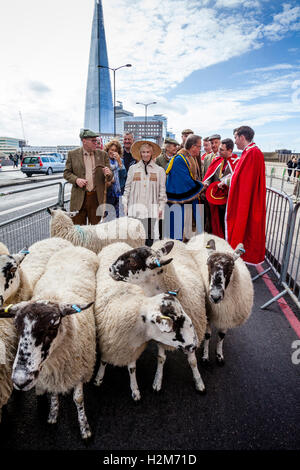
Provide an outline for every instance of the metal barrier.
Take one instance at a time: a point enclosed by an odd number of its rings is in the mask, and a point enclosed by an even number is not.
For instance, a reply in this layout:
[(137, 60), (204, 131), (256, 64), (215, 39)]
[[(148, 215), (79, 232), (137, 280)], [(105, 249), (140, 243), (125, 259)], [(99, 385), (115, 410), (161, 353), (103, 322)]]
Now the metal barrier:
[(284, 288), (284, 290), (261, 307), (263, 309), (267, 307), (287, 293), (289, 294), (299, 308), (300, 308), (300, 243), (299, 245), (300, 237), (300, 202), (293, 209), (291, 215), (289, 229), (287, 233), (288, 238), (285, 247), (285, 253), (283, 259), (283, 264), (279, 278), (279, 282)]
[(268, 186), (286, 193), (287, 195), (291, 196), (295, 196), (295, 199), (300, 202), (300, 177), (296, 178), (294, 176), (294, 170), (290, 177), (288, 173), (287, 168), (281, 167), (274, 167), (266, 166), (266, 182)]
[[(0, 223), (0, 239), (8, 248), (11, 253), (21, 250), (24, 246), (28, 246), (37, 241), (41, 240), (50, 236), (49, 230), (50, 216), (45, 207), (32, 212), (16, 217), (5, 222)], [(1, 192), (1, 196), (4, 196), (31, 191), (51, 186), (59, 185), (57, 200), (54, 204), (48, 205), (46, 207), (54, 207), (58, 205), (62, 207), (63, 189), (61, 182), (56, 182), (43, 185), (34, 186), (33, 188), (27, 188), (5, 192)]]

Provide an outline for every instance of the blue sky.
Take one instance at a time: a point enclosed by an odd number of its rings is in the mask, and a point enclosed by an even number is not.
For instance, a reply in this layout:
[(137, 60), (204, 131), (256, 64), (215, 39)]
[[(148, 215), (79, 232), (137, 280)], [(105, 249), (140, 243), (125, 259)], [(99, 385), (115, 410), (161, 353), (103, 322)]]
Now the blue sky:
[[(117, 82), (117, 99), (123, 102), (124, 107), (139, 115), (144, 110), (136, 105), (136, 101), (146, 102), (157, 101), (157, 105), (150, 107), (149, 112), (166, 115), (170, 127), (179, 139), (182, 128), (189, 127), (203, 136), (218, 132), (224, 137), (232, 136), (232, 128), (242, 124), (252, 125), (256, 132), (255, 142), (265, 151), (284, 148), (300, 151), (300, 6), (296, 0), (281, 1), (261, 0), (149, 0), (103, 0), (104, 17), (110, 66), (115, 67), (132, 62), (132, 68), (119, 70), (116, 75)], [(3, 71), (0, 77), (0, 135), (23, 137), (18, 112), (22, 112), (26, 137), (32, 145), (77, 143), (79, 130), (83, 123), (90, 38), (94, 0), (48, 0), (44, 2), (11, 0), (3, 5), (0, 21), (0, 42), (6, 45), (2, 52)]]

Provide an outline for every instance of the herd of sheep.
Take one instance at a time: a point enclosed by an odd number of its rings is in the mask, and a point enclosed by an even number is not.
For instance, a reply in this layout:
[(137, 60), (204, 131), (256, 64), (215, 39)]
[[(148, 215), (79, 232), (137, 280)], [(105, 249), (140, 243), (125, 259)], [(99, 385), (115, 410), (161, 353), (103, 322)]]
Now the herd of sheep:
[(157, 367), (152, 388), (158, 392), (162, 388), (163, 370), (167, 350), (181, 350), (187, 357), (197, 391), (205, 393), (205, 386), (198, 368), (197, 351), (203, 341), (202, 362), (209, 361), (209, 343), (213, 325), (218, 331), (216, 357), (217, 363), (224, 364), (223, 342), (227, 330), (240, 325), (249, 317), (253, 303), (253, 288), (249, 271), (240, 257), (244, 251), (241, 243), (234, 251), (223, 239), (207, 234), (196, 235), (187, 243), (171, 240), (158, 240), (151, 248), (144, 246), (145, 236), (143, 225), (137, 220), (125, 217), (95, 226), (73, 226), (70, 214), (59, 209), (51, 211), (50, 238), (36, 243), (18, 254), (10, 255), (5, 245), (0, 243), (0, 422), (2, 408), (10, 398), (13, 388), (25, 391), (35, 388), (36, 395), (50, 393), (49, 423), (57, 423), (59, 408), (59, 395), (72, 391), (82, 438), (87, 439), (91, 434), (84, 406), (83, 384), (90, 381), (94, 372), (97, 349), (101, 355), (100, 367), (93, 382), (100, 387), (104, 377), (106, 364), (128, 367), (132, 398), (137, 401), (141, 397), (136, 377), (136, 362), (151, 340), (158, 344)]

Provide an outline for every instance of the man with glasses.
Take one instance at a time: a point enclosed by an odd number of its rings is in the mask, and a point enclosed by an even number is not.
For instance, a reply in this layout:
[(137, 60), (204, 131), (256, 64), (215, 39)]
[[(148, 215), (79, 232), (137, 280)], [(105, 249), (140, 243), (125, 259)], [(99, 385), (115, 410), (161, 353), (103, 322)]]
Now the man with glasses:
[(185, 148), (180, 151), (170, 162), (166, 170), (167, 178), (166, 188), (169, 208), (175, 205), (179, 205), (180, 209), (180, 217), (176, 207), (171, 208), (170, 219), (170, 238), (175, 238), (180, 240), (187, 241), (191, 238), (193, 232), (197, 231), (201, 232), (201, 227), (199, 206), (200, 200), (199, 196), (203, 188), (201, 181), (201, 172), (197, 160), (200, 156), (201, 146), (201, 137), (197, 135), (192, 134), (185, 140)]
[(113, 176), (110, 167), (109, 158), (106, 152), (97, 149), (97, 140), (98, 134), (88, 129), (83, 129), (80, 133), (80, 138), (82, 142), (82, 147), (68, 152), (67, 160), (64, 173), (64, 178), (73, 185), (71, 193), (70, 208), (71, 211), (78, 211), (78, 213), (73, 219), (73, 223), (79, 225), (84, 225), (88, 223), (94, 225), (99, 223), (103, 214), (103, 208), (96, 214), (98, 207), (105, 204), (106, 185), (110, 184)]

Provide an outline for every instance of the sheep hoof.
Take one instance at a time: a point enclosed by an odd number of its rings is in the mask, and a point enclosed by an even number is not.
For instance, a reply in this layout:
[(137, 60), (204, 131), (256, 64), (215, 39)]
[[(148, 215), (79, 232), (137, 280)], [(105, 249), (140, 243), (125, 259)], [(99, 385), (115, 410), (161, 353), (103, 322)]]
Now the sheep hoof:
[(205, 366), (209, 365), (209, 359), (205, 357), (202, 357), (201, 359), (201, 363)]
[(206, 393), (206, 388), (202, 389), (196, 388), (197, 393), (201, 395), (206, 395), (207, 391)]
[(141, 399), (141, 396), (139, 391), (138, 390), (134, 392), (132, 392), (132, 396), (133, 400), (137, 402), (138, 401)]
[(161, 391), (161, 384), (155, 383), (154, 382), (152, 388), (154, 392), (158, 392), (157, 393)]
[(103, 380), (101, 379), (99, 380), (95, 379), (94, 381), (94, 385), (98, 387), (100, 387), (102, 384)]
[(50, 424), (56, 424), (57, 422), (57, 418), (53, 417), (49, 417), (47, 421), (49, 425)]
[(216, 358), (217, 363), (219, 366), (223, 366), (225, 365), (225, 361), (223, 357), (219, 355), (217, 355)]
[(88, 428), (85, 429), (81, 431), (81, 435), (82, 439), (86, 440), (92, 437), (92, 434), (90, 429)]

